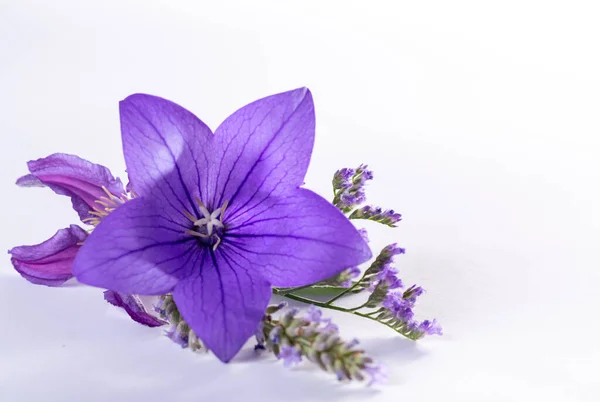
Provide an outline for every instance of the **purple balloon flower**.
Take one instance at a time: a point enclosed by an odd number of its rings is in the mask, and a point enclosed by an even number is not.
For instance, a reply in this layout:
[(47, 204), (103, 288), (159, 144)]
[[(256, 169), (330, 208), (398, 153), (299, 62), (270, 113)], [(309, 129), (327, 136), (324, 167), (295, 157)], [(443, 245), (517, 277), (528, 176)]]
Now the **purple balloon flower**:
[(75, 259), (73, 271), (81, 282), (130, 294), (158, 295), (171, 292), (184, 319), (204, 343), (224, 362), (230, 361), (255, 331), (271, 297), (271, 286), (286, 287), (302, 286), (332, 277), (348, 267), (358, 265), (371, 257), (371, 252), (359, 233), (344, 215), (326, 200), (312, 192), (301, 188), (311, 155), (314, 139), (314, 108), (310, 92), (303, 88), (261, 99), (238, 110), (224, 121), (213, 134), (207, 126), (187, 110), (167, 100), (143, 94), (132, 95), (120, 103), (122, 137), (127, 170), (133, 187), (139, 196), (121, 206), (105, 218), (88, 238)]

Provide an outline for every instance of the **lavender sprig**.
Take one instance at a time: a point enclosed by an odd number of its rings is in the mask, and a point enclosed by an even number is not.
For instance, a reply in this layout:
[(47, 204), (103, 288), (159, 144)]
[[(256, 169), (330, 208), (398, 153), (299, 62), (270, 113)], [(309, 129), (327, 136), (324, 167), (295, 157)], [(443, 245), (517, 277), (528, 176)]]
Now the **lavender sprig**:
[(332, 326), (331, 321), (321, 317), (321, 311), (311, 306), (311, 308), (306, 316), (298, 316), (298, 310), (292, 309), (277, 319), (273, 317), (274, 313), (284, 307), (285, 303), (269, 307), (262, 321), (257, 337), (258, 345), (257, 349), (266, 349), (273, 352), (280, 359), (284, 361), (284, 365), (289, 367), (299, 363), (304, 358), (316, 364), (325, 371), (335, 373), (339, 380), (355, 380), (362, 381), (369, 377), (371, 383), (381, 381), (382, 370), (362, 349), (358, 348), (358, 340), (346, 342), (341, 339), (336, 326)]
[(190, 348), (193, 352), (198, 352), (202, 351), (207, 352), (208, 350), (201, 340), (197, 337), (195, 333), (183, 319), (173, 299), (172, 295), (169, 294), (161, 296), (158, 303), (154, 310), (159, 313), (160, 317), (170, 323), (170, 327), (165, 333), (166, 336), (183, 348)]

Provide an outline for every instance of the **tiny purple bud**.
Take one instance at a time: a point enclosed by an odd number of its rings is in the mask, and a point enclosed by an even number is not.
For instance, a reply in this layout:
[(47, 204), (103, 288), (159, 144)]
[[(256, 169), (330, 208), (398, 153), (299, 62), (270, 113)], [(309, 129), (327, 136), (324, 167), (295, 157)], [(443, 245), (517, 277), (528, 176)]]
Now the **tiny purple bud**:
[(314, 305), (310, 305), (310, 306), (305, 317), (306, 321), (318, 323), (321, 322), (322, 312), (322, 311), (315, 306)]
[(330, 318), (322, 320), (323, 323), (326, 323), (325, 327), (323, 327), (323, 329), (325, 332), (334, 333), (338, 333), (339, 329), (337, 325), (333, 323), (331, 319)]
[(284, 363), (284, 367), (290, 367), (297, 364), (301, 362), (302, 358), (300, 353), (295, 346), (285, 346), (280, 349), (278, 359), (283, 359)]
[(423, 332), (427, 334), (428, 335), (442, 335), (442, 329), (438, 322), (434, 318), (432, 321), (428, 320), (424, 320), (418, 327), (418, 330)]
[(370, 380), (368, 384), (370, 386), (377, 384), (383, 384), (387, 381), (388, 377), (387, 373), (385, 371), (382, 366), (378, 365), (374, 365), (372, 366), (366, 367), (364, 371), (370, 376)]

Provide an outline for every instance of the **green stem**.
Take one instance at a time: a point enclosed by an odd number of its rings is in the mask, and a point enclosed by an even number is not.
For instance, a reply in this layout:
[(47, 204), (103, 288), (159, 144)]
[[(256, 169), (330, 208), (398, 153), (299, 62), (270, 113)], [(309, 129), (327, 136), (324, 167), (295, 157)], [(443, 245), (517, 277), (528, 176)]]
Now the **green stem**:
[(411, 340), (415, 341), (418, 339), (416, 338), (406, 334), (399, 331), (387, 322), (378, 320), (374, 317), (370, 316), (369, 314), (365, 314), (358, 312), (355, 311), (351, 314), (357, 315), (361, 317), (367, 318), (376, 322), (383, 324), (398, 333), (402, 335)]
[(362, 313), (354, 311), (364, 307), (364, 304), (359, 307), (350, 309), (337, 306), (326, 303), (319, 302), (289, 293), (285, 293), (280, 296), (304, 303), (314, 305), (322, 308), (335, 310), (355, 315), (372, 320), (379, 323), (383, 324), (389, 328), (411, 340), (415, 341), (418, 339), (411, 336), (401, 332), (385, 321), (381, 321), (371, 315), (381, 311), (377, 310), (369, 313)]
[(359, 310), (365, 307), (368, 303), (368, 301), (366, 302), (361, 305), (360, 306), (348, 309), (348, 311), (352, 311), (351, 312)]
[(334, 297), (327, 302), (326, 303), (327, 305), (331, 305), (331, 304), (345, 295), (351, 291), (356, 288), (356, 286), (364, 279), (366, 272), (361, 278), (360, 280), (356, 282), (350, 287), (346, 289), (345, 290)]
[(274, 290), (274, 293), (282, 296), (288, 293), (291, 293), (300, 290), (312, 287), (312, 284), (309, 285), (301, 286), (300, 287), (288, 288)]
[(312, 304), (316, 306), (328, 309), (331, 309), (344, 312), (352, 312), (351, 310), (337, 306), (324, 303), (305, 298), (294, 294), (288, 293), (286, 293), (281, 295), (281, 296), (308, 304)]

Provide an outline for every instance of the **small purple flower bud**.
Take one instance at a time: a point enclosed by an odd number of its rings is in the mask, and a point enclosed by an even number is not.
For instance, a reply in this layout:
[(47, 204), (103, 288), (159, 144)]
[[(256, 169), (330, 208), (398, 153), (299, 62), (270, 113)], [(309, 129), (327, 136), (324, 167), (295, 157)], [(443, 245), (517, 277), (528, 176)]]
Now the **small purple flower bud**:
[(381, 282), (383, 282), (387, 285), (388, 289), (402, 288), (403, 284), (401, 280), (397, 277), (398, 272), (394, 267), (386, 266), (376, 275), (376, 279)]
[(269, 339), (272, 343), (277, 345), (278, 344), (280, 343), (280, 334), (281, 328), (279, 327), (275, 327), (270, 331), (269, 335)]
[(321, 322), (322, 318), (322, 311), (314, 306), (315, 305), (310, 305), (310, 306), (305, 317), (306, 321), (318, 323)]
[(368, 384), (370, 386), (377, 384), (383, 384), (387, 381), (388, 377), (387, 373), (385, 371), (382, 366), (378, 365), (374, 365), (372, 366), (366, 367), (364, 371), (370, 376), (370, 380)]
[(164, 334), (174, 342), (178, 344), (183, 348), (187, 348), (189, 341), (189, 330), (184, 332), (184, 328), (188, 326), (183, 321), (179, 324), (173, 326)]
[(400, 247), (399, 248), (396, 242), (385, 247), (383, 251), (382, 252), (389, 256), (393, 256), (401, 254), (405, 254), (405, 249)]
[(433, 321), (428, 320), (424, 320), (418, 327), (418, 330), (423, 332), (427, 334), (428, 335), (442, 335), (442, 328), (436, 320), (436, 319), (431, 320)]
[(284, 367), (290, 367), (297, 364), (301, 362), (302, 359), (300, 351), (296, 347), (292, 346), (285, 346), (280, 349), (278, 359), (283, 359), (284, 363)]
[(323, 327), (323, 331), (330, 333), (338, 333), (339, 329), (337, 325), (333, 323), (331, 319), (329, 318), (327, 319), (322, 320), (323, 323), (326, 323), (325, 327)]
[(392, 293), (389, 293), (382, 303), (382, 306), (388, 310), (395, 318), (404, 321), (409, 321), (413, 318), (414, 314), (412, 310), (412, 303), (402, 297), (402, 293), (396, 292)]
[(352, 184), (351, 179), (355, 173), (354, 169), (344, 168), (339, 170), (334, 174), (333, 183), (334, 190), (351, 188)]
[(406, 290), (403, 294), (403, 298), (408, 301), (412, 304), (416, 303), (417, 298), (422, 295), (425, 291), (422, 287), (416, 285), (412, 285), (411, 287)]
[(410, 331), (415, 331), (417, 330), (419, 325), (418, 324), (416, 321), (410, 321), (407, 325), (407, 329)]

